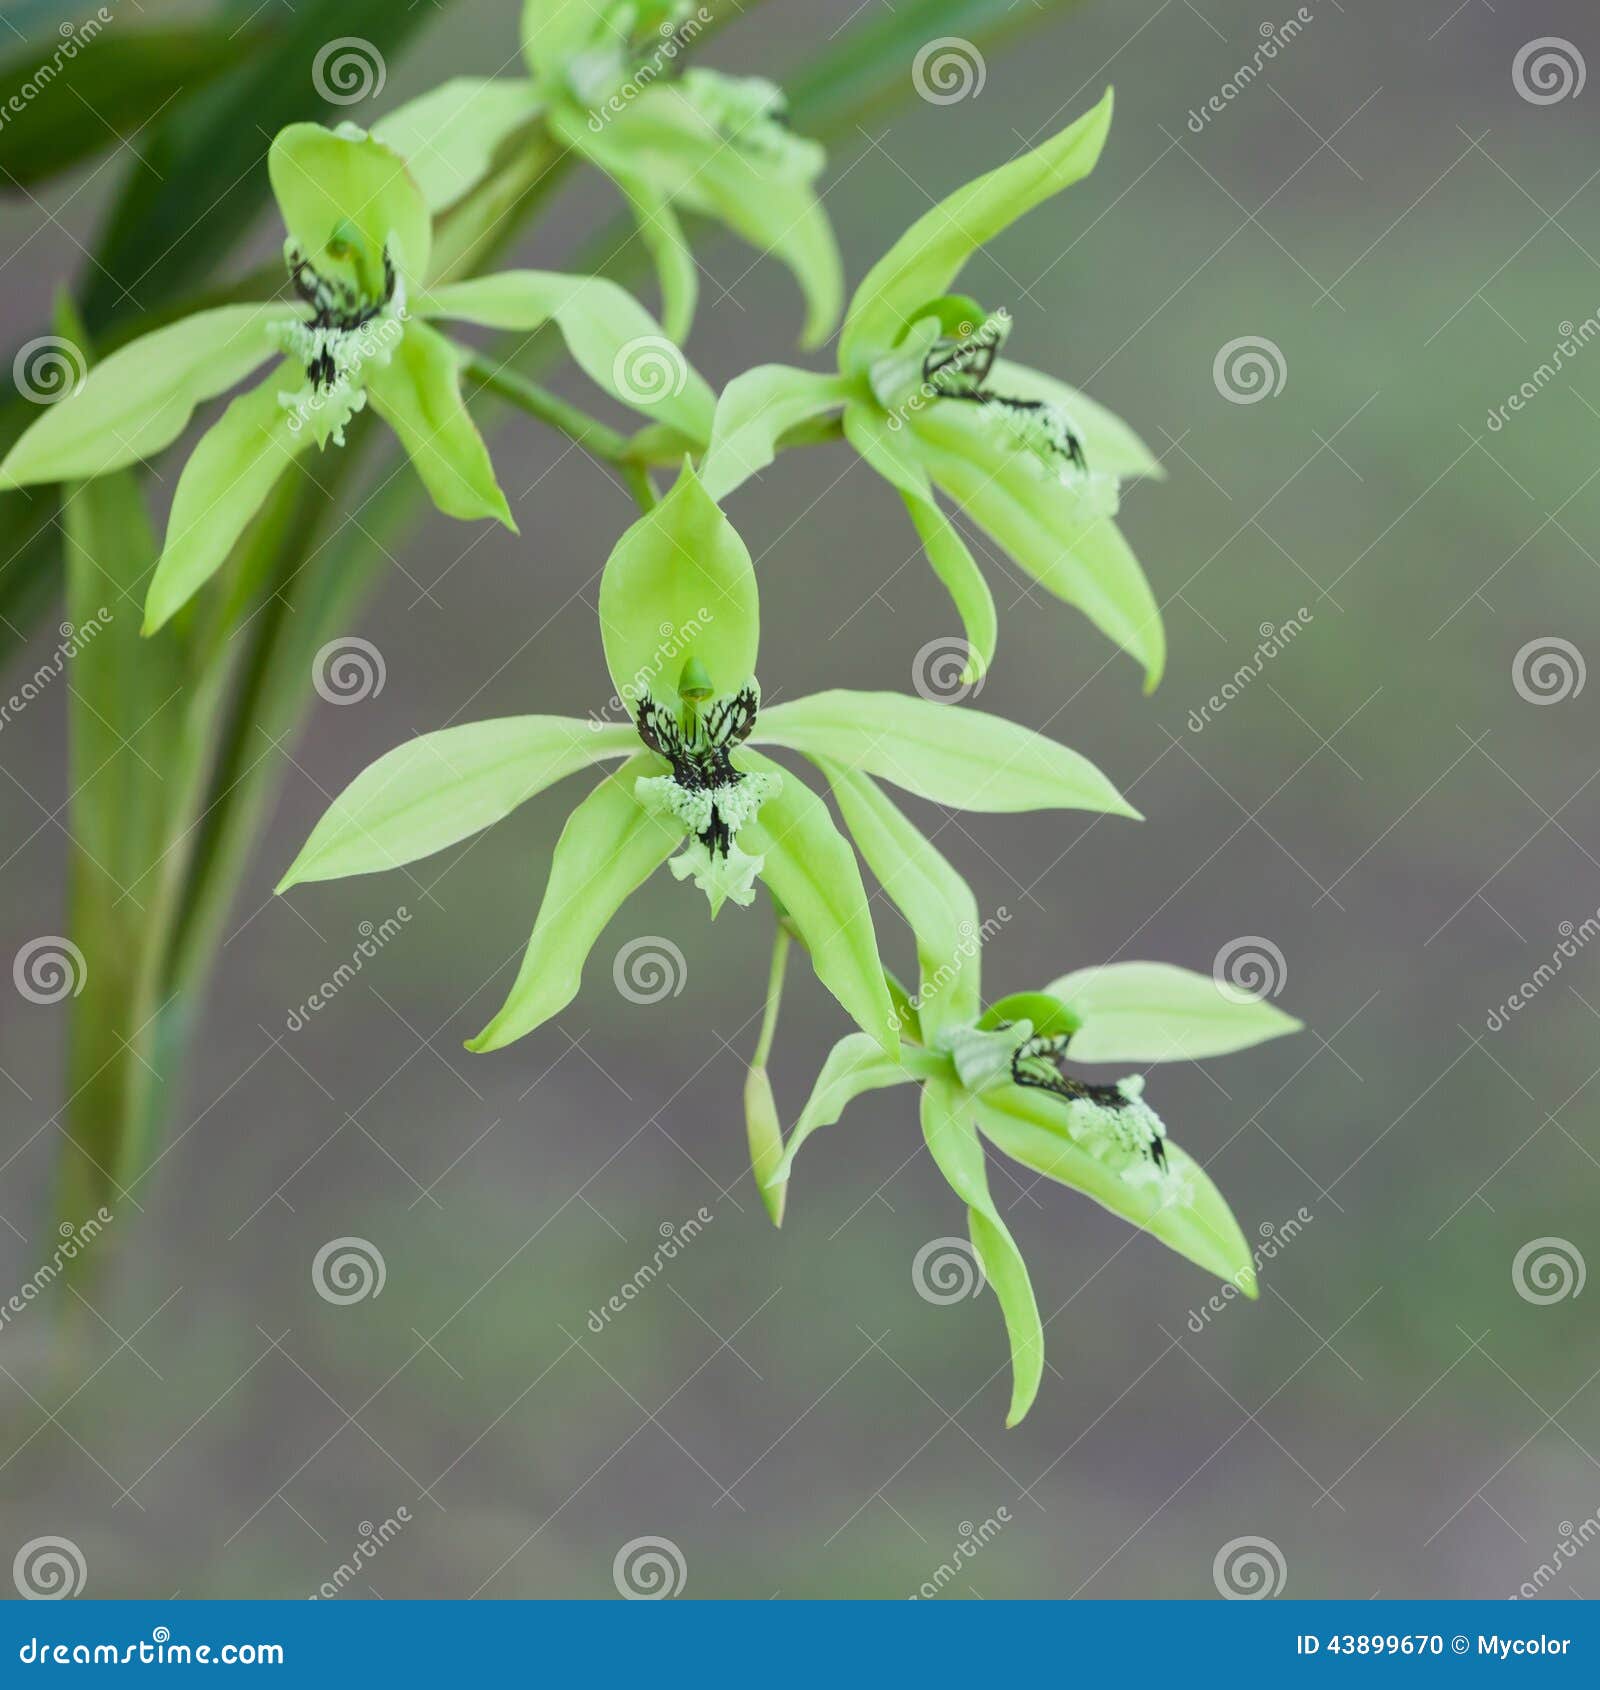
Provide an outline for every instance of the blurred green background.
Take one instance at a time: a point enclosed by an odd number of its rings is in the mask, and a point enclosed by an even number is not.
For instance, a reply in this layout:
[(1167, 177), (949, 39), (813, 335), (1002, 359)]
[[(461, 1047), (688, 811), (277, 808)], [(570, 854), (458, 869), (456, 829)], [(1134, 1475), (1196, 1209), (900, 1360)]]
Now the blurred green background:
[[(463, 719), (604, 706), (594, 590), (631, 505), (601, 469), (527, 421), (502, 426), (494, 449), (523, 537), (420, 518), (354, 633), (384, 654), (385, 690), (357, 706), (319, 705), (287, 778), (223, 954), (171, 1151), (119, 1220), (120, 1262), (67, 1349), (38, 1307), (0, 1329), (0, 1552), (51, 1533), (82, 1547), (92, 1595), (310, 1595), (397, 1508), (412, 1518), (348, 1588), (355, 1596), (611, 1597), (618, 1550), (647, 1535), (678, 1546), (687, 1596), (910, 1596), (982, 1522), (1010, 1517), (942, 1589), (954, 1597), (1213, 1597), (1217, 1555), (1243, 1537), (1270, 1541), (1293, 1596), (1510, 1596), (1600, 1502), (1595, 1291), (1540, 1302), (1519, 1295), (1512, 1263), (1531, 1240), (1555, 1239), (1575, 1277), (1596, 1251), (1600, 954), (1579, 953), (1497, 1032), (1488, 1018), (1600, 904), (1599, 688), (1576, 683), (1599, 644), (1600, 350), (1584, 349), (1498, 430), (1487, 419), (1600, 304), (1596, 89), (1525, 99), (1512, 66), (1529, 40), (1558, 36), (1600, 69), (1592, 6), (1307, 0), (1312, 21), (1198, 134), (1188, 121), (1285, 18), (1226, 0), (1093, 0), (1020, 17), (965, 99), (885, 104), (833, 144), (826, 197), (853, 280), (929, 201), (1069, 120), (1114, 80), (1118, 115), (1097, 173), (996, 243), (963, 285), (1015, 317), (1011, 354), (1085, 387), (1144, 433), (1171, 479), (1130, 490), (1124, 523), (1167, 610), (1171, 663), (1151, 700), (1132, 665), (985, 547), (1003, 616), (1000, 655), (980, 702), (1092, 756), (1149, 820), (920, 815), (1003, 924), (984, 964), (996, 994), (1107, 958), (1156, 957), (1204, 970), (1238, 937), (1276, 945), (1304, 1035), (1198, 1068), (1159, 1069), (1149, 1095), (1256, 1234), (1313, 1216), (1263, 1273), (1263, 1300), (1200, 1318), (1214, 1283), (1072, 1193), (994, 1171), (1048, 1321), (1048, 1374), (1032, 1417), (1007, 1434), (1004, 1332), (992, 1297), (931, 1305), (914, 1288), (912, 1260), (963, 1218), (924, 1154), (909, 1094), (865, 1099), (801, 1158), (781, 1234), (768, 1225), (747, 1171), (739, 1092), (765, 978), (769, 925), (758, 909), (706, 923), (702, 901), (659, 875), (608, 930), (562, 1023), (486, 1059), (461, 1051), (509, 983), (577, 777), (469, 846), (397, 876), (269, 893), (331, 792), (401, 738)], [(769, 699), (833, 685), (909, 688), (918, 649), (954, 631), (895, 498), (839, 446), (790, 453), (728, 507), (759, 561)], [(64, 1015), (0, 991), (0, 1293), (47, 1255)], [(0, 730), (5, 955), (60, 926), (65, 858), (64, 685)], [(783, 270), (711, 235), (691, 356), (714, 382), (792, 351), (800, 307)], [(13, 330), (42, 321), (127, 159), (0, 209), (0, 280)], [(423, 27), (364, 119), (452, 72), (516, 69), (512, 0), (476, 0)], [(705, 62), (777, 76), (884, 5), (766, 4), (719, 36)], [(794, 971), (773, 1071), (789, 1120), (843, 1021), (804, 968)], [(516, 258), (554, 269), (618, 209), (608, 183), (575, 175)], [(372, 1241), (387, 1267), (381, 1297), (332, 1307), (312, 1287), (316, 1251), (346, 1235)], [(636, 1005), (613, 985), (614, 955), (638, 936), (669, 940), (687, 960), (682, 995)], [(1213, 376), (1220, 350), (1244, 336), (1273, 343), (1282, 390), (1238, 404)], [(406, 908), (404, 931), (300, 1032), (286, 1021), (375, 925)], [(586, 1321), (702, 1205), (715, 1221), (601, 1333)], [(1302, 609), (1305, 630), (1197, 732), (1190, 717)], [(1587, 1550), (1546, 1587), (1553, 1597), (1600, 1591), (1600, 1551)], [(1570, 678), (1532, 702), (1535, 641)], [(885, 951), (907, 964), (910, 941), (881, 899)]]

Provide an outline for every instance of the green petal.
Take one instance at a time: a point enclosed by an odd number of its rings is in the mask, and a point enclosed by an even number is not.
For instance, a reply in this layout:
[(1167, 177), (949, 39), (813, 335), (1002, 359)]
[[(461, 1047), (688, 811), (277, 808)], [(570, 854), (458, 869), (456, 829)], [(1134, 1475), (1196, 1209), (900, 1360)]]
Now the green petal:
[(273, 192), (290, 235), (313, 265), (326, 267), (330, 243), (347, 240), (351, 225), (362, 238), (370, 263), (379, 263), (386, 247), (397, 270), (415, 285), (427, 275), (431, 248), (431, 219), (421, 191), (398, 153), (348, 123), (333, 131), (314, 123), (296, 123), (281, 129), (269, 149), (268, 164)]
[(763, 803), (758, 821), (747, 822), (740, 832), (740, 847), (765, 859), (760, 873), (806, 945), (815, 974), (865, 1032), (890, 1056), (898, 1053), (899, 1043), (868, 902), (853, 849), (835, 826), (825, 804), (801, 782), (765, 758), (747, 750), (740, 753), (740, 766), (781, 777), (781, 790)]
[(680, 344), (691, 330), (698, 293), (698, 268), (681, 223), (670, 202), (643, 178), (613, 169), (612, 177), (632, 207), (639, 233), (652, 257), (661, 294), (663, 330), (669, 339)]
[(22, 435), (0, 466), (0, 486), (11, 487), (98, 476), (152, 456), (179, 437), (198, 404), (228, 390), (277, 353), (266, 326), (297, 314), (290, 304), (245, 305), (203, 311), (135, 340), (95, 366), (71, 395), (48, 407)]
[(766, 1068), (752, 1065), (747, 1071), (743, 1097), (752, 1171), (764, 1205), (774, 1226), (781, 1227), (786, 1204), (786, 1180), (775, 1176), (784, 1156), (783, 1136), (775, 1099)]
[(972, 181), (926, 212), (870, 271), (849, 305), (840, 344), (840, 368), (861, 371), (894, 345), (921, 306), (947, 292), (970, 255), (1032, 208), (1087, 175), (1099, 158), (1110, 124), (1113, 100), (1110, 89), (1096, 107), (1038, 148)]
[(572, 56), (588, 44), (599, 34), (606, 17), (605, 11), (593, 0), (525, 0), (522, 14), (521, 35), (524, 57), (535, 76), (560, 72)]
[(419, 307), (424, 314), (451, 317), (498, 329), (530, 331), (554, 320), (576, 361), (597, 385), (625, 404), (701, 445), (709, 439), (715, 404), (713, 392), (655, 320), (629, 293), (606, 279), (518, 269), (437, 288)]
[(779, 438), (789, 430), (841, 407), (851, 389), (844, 379), (774, 364), (752, 368), (730, 381), (718, 399), (710, 443), (701, 473), (710, 495), (720, 500), (774, 461)]
[(531, 1032), (565, 1008), (577, 994), (588, 954), (619, 907), (682, 843), (682, 830), (665, 824), (642, 809), (633, 794), (634, 781), (660, 767), (656, 759), (641, 754), (606, 779), (571, 814), (555, 847), (545, 893), (518, 976), (504, 1005), (466, 1048), (480, 1052), (495, 1050)]
[(1105, 776), (1083, 756), (1014, 723), (977, 711), (898, 694), (830, 690), (761, 711), (753, 738), (756, 743), (774, 743), (878, 776), (925, 798), (957, 808), (991, 813), (1053, 808), (1082, 809), (1140, 819)]
[(494, 518), (514, 532), (518, 530), (495, 474), (488, 450), (464, 403), (460, 387), (460, 354), (445, 337), (419, 319), (408, 323), (388, 363), (368, 367), (365, 389), (375, 411), (393, 428), (439, 510), (463, 520)]
[[(1257, 1293), (1249, 1248), (1230, 1209), (1205, 1172), (1171, 1138), (1164, 1141), (1169, 1180), (1160, 1185), (1132, 1185), (1070, 1138), (1066, 1126), (1066, 1105), (1044, 1092), (1005, 1084), (973, 1100), (980, 1128), (996, 1147), (1022, 1165), (1084, 1193), (1203, 1268), (1238, 1285), (1252, 1298)], [(1174, 1200), (1171, 1182), (1188, 1182), (1193, 1194), (1188, 1203)]]
[(863, 1032), (852, 1032), (833, 1045), (790, 1137), (785, 1152), (770, 1178), (773, 1183), (786, 1182), (791, 1176), (794, 1159), (803, 1144), (816, 1129), (834, 1124), (851, 1101), (869, 1091), (909, 1082), (917, 1075), (900, 1061), (885, 1055), (877, 1041)]
[(858, 851), (906, 920), (916, 938), (921, 981), (915, 1006), (923, 1033), (930, 1036), (945, 1024), (975, 1021), (981, 1000), (981, 934), (976, 900), (963, 878), (869, 777), (819, 760)]
[(497, 822), (535, 794), (590, 763), (637, 752), (638, 739), (633, 727), (535, 715), (475, 722), (420, 736), (379, 758), (352, 781), (326, 811), (276, 890), (281, 893), (296, 884), (388, 870), (437, 852)]
[(149, 635), (162, 626), (219, 568), (284, 471), (310, 444), (309, 430), (291, 428), (292, 417), (279, 401), (276, 375), (232, 401), (219, 420), (200, 439), (180, 475), (169, 516), (164, 548), (146, 599), (144, 631)]
[(755, 574), (745, 544), (687, 465), (667, 497), (625, 531), (607, 561), (600, 585), (599, 614), (607, 664), (619, 699), (631, 709), (643, 693), (671, 701), (684, 666), (691, 658), (702, 664), (715, 695), (736, 692), (755, 675), (759, 638), (759, 606)]
[(429, 210), (437, 213), (454, 204), (486, 177), (501, 146), (535, 119), (540, 108), (530, 83), (524, 79), (465, 77), (453, 77), (380, 119), (372, 128), (372, 137), (404, 158)]
[(1103, 504), (1116, 485), (1108, 474), (1085, 483), (1068, 485), (1049, 473), (1030, 452), (1009, 441), (979, 406), (944, 403), (927, 407), (912, 420), (923, 460), (935, 482), (1028, 573), (1059, 598), (1078, 607), (1103, 633), (1145, 665), (1147, 692), (1158, 683), (1166, 657), (1160, 610), (1136, 558)]
[(1082, 969), (1058, 978), (1045, 991), (1067, 1003), (1084, 1023), (1071, 1042), (1072, 1057), (1085, 1062), (1150, 1062), (1196, 1060), (1232, 1053), (1301, 1029), (1302, 1023), (1270, 1002), (1225, 995), (1212, 976), (1158, 962), (1126, 962)]
[(1006, 360), (996, 360), (987, 385), (991, 390), (1011, 397), (1042, 400), (1057, 406), (1068, 415), (1084, 447), (1086, 460), (1091, 469), (1123, 478), (1142, 477), (1165, 480), (1167, 471), (1149, 448), (1127, 423), (1084, 393), (1044, 373)]
[(1016, 1426), (1031, 1408), (1042, 1378), (1044, 1351), (1043, 1329), (1026, 1265), (990, 1194), (982, 1145), (971, 1119), (972, 1101), (952, 1079), (933, 1079), (923, 1086), (921, 1112), (924, 1136), (934, 1160), (957, 1195), (967, 1204), (971, 1237), (986, 1279), (1001, 1304), (1011, 1350), (1013, 1384), (1007, 1428)]
[(846, 406), (843, 430), (855, 450), (874, 469), (900, 491), (934, 571), (949, 592), (963, 626), (969, 657), (961, 680), (967, 685), (982, 677), (992, 661), (997, 639), (997, 617), (992, 594), (968, 547), (936, 503), (928, 475), (919, 458), (916, 440), (905, 427), (894, 429), (878, 406), (861, 402)]

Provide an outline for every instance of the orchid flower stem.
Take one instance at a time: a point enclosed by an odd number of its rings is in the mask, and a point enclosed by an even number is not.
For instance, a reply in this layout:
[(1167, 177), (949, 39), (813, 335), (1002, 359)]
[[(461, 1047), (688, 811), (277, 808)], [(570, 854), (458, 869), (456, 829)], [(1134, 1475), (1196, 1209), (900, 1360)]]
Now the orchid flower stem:
[(764, 1014), (758, 1040), (751, 1062), (753, 1067), (765, 1067), (774, 1041), (781, 1005), (787, 963), (791, 940), (787, 927), (781, 921), (776, 925)]
[(564, 434), (591, 455), (607, 463), (633, 466), (636, 462), (627, 437), (518, 372), (479, 353), (467, 353), (463, 371), (482, 388)]

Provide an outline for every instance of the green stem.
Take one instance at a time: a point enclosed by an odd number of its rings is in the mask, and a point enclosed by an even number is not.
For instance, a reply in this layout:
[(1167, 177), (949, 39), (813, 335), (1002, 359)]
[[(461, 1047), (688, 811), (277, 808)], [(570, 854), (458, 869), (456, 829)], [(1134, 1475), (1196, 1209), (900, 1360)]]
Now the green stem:
[(591, 455), (613, 465), (636, 462), (628, 437), (503, 363), (477, 352), (467, 352), (463, 372), (483, 388), (566, 435)]
[(763, 1018), (755, 1050), (752, 1057), (752, 1066), (765, 1067), (770, 1056), (779, 1017), (791, 940), (788, 928), (780, 921), (775, 927), (774, 942)]

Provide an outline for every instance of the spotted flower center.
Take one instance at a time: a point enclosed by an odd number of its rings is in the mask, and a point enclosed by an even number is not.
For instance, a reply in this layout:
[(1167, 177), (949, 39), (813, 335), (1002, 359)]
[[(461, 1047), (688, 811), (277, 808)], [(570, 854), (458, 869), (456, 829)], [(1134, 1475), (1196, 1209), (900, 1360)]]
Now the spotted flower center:
[(759, 686), (753, 681), (737, 693), (702, 701), (687, 699), (676, 715), (646, 694), (637, 706), (636, 723), (643, 743), (671, 764), (671, 774), (640, 778), (634, 790), (639, 801), (650, 813), (675, 820), (690, 838), (684, 850), (671, 860), (672, 873), (680, 880), (692, 877), (695, 885), (707, 894), (714, 916), (725, 900), (747, 906), (754, 898), (754, 880), (765, 860), (739, 848), (739, 831), (781, 787), (776, 775), (738, 770), (730, 754), (753, 731), (759, 706)]

